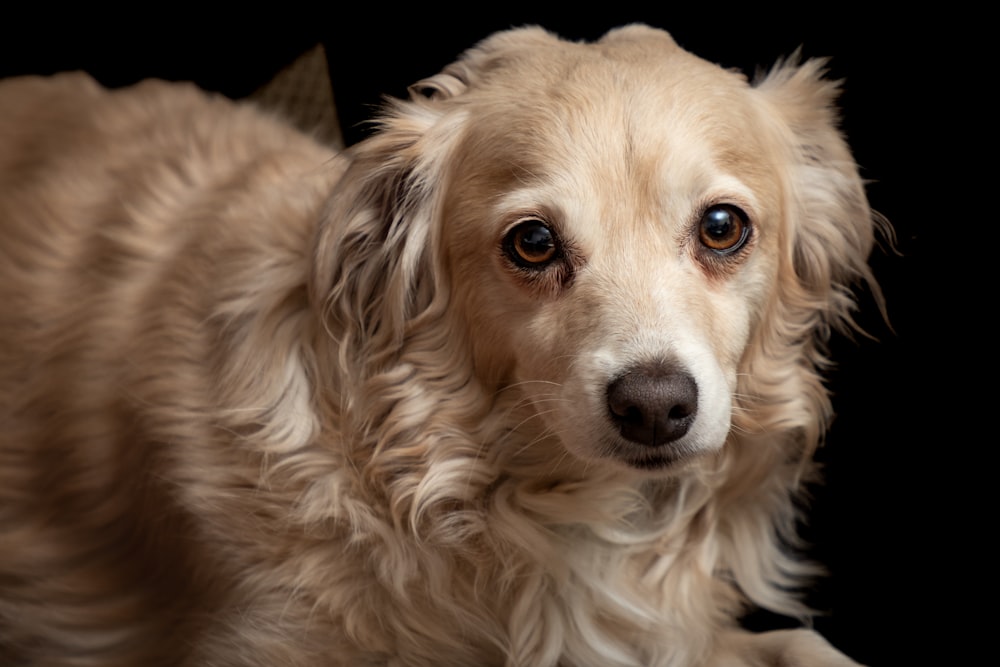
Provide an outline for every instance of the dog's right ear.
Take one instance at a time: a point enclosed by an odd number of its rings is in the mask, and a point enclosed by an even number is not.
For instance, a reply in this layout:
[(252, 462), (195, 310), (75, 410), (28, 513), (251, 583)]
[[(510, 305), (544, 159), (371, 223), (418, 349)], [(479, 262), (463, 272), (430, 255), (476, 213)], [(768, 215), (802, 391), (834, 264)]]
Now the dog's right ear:
[(553, 42), (554, 37), (540, 28), (528, 27), (495, 34), (469, 50), (440, 73), (410, 86), (410, 100), (388, 100), (383, 114), (375, 120), (375, 133), (349, 150), (349, 166), (328, 201), (317, 238), (310, 285), (310, 298), (339, 348), (340, 363), (345, 373), (363, 375), (386, 367), (402, 351), (408, 327), (415, 319), (437, 311), (431, 305), (445, 302), (449, 289), (438, 253), (441, 201), (450, 177), (451, 157), (463, 138), (468, 113), (460, 100), (492, 69), (523, 52), (526, 46)]
[(436, 258), (441, 194), (448, 177), (449, 156), (461, 136), (465, 115), (451, 103), (465, 90), (465, 83), (450, 70), (411, 86), (411, 100), (387, 100), (384, 113), (375, 121), (377, 132), (348, 151), (349, 165), (328, 200), (318, 232), (309, 288), (311, 300), (338, 346), (342, 370), (353, 375), (384, 367), (401, 350), (408, 324), (430, 308), (436, 298), (447, 298), (447, 285)]

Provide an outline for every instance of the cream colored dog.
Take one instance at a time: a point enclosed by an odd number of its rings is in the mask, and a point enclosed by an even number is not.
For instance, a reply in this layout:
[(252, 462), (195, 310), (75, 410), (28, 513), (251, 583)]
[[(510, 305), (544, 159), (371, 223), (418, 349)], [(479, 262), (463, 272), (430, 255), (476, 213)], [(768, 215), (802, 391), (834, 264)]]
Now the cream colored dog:
[(831, 108), (838, 86), (822, 78), (822, 62), (781, 63), (755, 83), (684, 52), (663, 32), (631, 25), (590, 44), (568, 43), (533, 27), (495, 35), (388, 107), (377, 134), (340, 156), (255, 108), (157, 81), (110, 93), (82, 74), (6, 80), (0, 86), (0, 658), (5, 665), (666, 666), (855, 665), (809, 629), (752, 635), (736, 619), (750, 604), (793, 615), (809, 614), (789, 591), (815, 571), (781, 546), (794, 542), (795, 498), (831, 411), (820, 376), (829, 330), (850, 325), (851, 282), (873, 280), (865, 262), (878, 226)]

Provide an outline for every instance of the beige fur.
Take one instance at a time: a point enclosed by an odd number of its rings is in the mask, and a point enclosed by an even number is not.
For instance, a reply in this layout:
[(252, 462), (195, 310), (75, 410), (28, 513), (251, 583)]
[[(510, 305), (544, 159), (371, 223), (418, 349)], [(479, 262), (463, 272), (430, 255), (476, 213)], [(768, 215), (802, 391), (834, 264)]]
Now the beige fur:
[[(0, 92), (0, 663), (15, 665), (671, 666), (854, 665), (809, 629), (751, 636), (735, 622), (749, 603), (805, 618), (809, 612), (788, 591), (816, 571), (794, 555), (795, 503), (831, 411), (821, 378), (829, 330), (851, 325), (851, 282), (873, 280), (865, 263), (877, 226), (850, 153), (835, 128), (835, 84), (823, 79), (821, 62), (785, 62), (754, 83), (686, 53), (663, 32), (632, 25), (589, 45), (564, 42), (536, 28), (498, 33), (388, 107), (377, 134), (340, 157), (263, 113), (182, 85), (153, 82), (109, 93), (82, 74), (6, 80)], [(699, 241), (700, 220), (721, 204), (741, 209), (750, 230), (745, 245), (720, 255)], [(557, 235), (556, 257), (533, 268), (512, 259), (511, 231), (526, 221)], [(677, 435), (637, 436), (616, 421), (664, 414), (680, 394)]]

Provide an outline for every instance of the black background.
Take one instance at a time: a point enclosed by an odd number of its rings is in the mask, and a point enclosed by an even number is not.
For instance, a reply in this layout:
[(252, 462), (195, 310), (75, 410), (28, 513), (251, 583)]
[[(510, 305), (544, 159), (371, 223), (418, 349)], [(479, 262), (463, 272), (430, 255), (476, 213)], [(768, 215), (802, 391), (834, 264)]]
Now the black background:
[[(828, 613), (816, 621), (817, 628), (841, 649), (868, 665), (960, 665), (973, 663), (977, 610), (993, 596), (992, 570), (997, 565), (983, 538), (989, 532), (981, 473), (988, 475), (996, 438), (990, 434), (994, 337), (988, 319), (997, 302), (988, 273), (996, 244), (991, 235), (996, 208), (994, 191), (976, 182), (985, 176), (995, 140), (980, 110), (991, 107), (991, 73), (979, 64), (975, 26), (986, 17), (947, 15), (900, 15), (826, 8), (733, 10), (704, 2), (704, 8), (633, 9), (624, 4), (589, 12), (484, 8), (404, 14), (371, 4), (350, 17), (331, 9), (211, 19), (199, 14), (146, 15), (25, 17), (0, 23), (0, 76), (84, 68), (112, 87), (149, 77), (190, 80), (235, 97), (245, 96), (311, 45), (323, 41), (328, 53), (335, 97), (349, 143), (365, 134), (360, 125), (384, 94), (403, 96), (407, 85), (438, 71), (462, 50), (497, 29), (534, 22), (572, 39), (594, 39), (612, 27), (637, 20), (668, 29), (682, 46), (711, 61), (752, 73), (801, 47), (805, 57), (830, 57), (830, 76), (844, 79), (843, 128), (869, 185), (870, 203), (893, 223), (897, 237), (894, 250), (876, 250), (871, 260), (887, 300), (892, 329), (880, 319), (871, 298), (864, 293), (859, 321), (877, 339), (836, 337), (832, 345), (838, 365), (831, 377), (838, 417), (819, 456), (826, 466), (826, 485), (815, 489), (806, 534), (831, 572), (810, 601)], [(755, 627), (772, 627), (783, 622), (765, 615), (750, 620)]]

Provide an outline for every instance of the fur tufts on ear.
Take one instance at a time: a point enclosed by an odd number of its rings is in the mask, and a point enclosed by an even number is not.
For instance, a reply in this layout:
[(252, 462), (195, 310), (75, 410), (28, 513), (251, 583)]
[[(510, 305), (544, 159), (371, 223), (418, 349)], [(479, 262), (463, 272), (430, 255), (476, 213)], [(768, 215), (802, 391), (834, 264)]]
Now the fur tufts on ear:
[[(440, 106), (425, 100), (421, 103), (392, 101), (379, 122), (379, 132), (352, 148), (350, 165), (331, 197), (319, 230), (310, 289), (329, 331), (336, 331), (342, 368), (349, 374), (356, 377), (388, 363), (401, 348), (407, 324), (423, 312), (442, 289), (440, 271), (433, 271), (439, 186), (445, 182), (446, 157), (461, 125), (460, 113), (447, 118)], [(436, 85), (444, 90), (443, 78), (436, 78)]]
[(800, 64), (797, 52), (786, 60), (780, 61), (765, 75), (759, 76), (755, 85), (770, 105), (774, 115), (783, 120), (783, 132), (791, 154), (790, 193), (792, 266), (810, 306), (820, 318), (819, 332), (825, 341), (831, 326), (845, 332), (855, 328), (851, 315), (856, 307), (852, 289), (857, 283), (866, 283), (881, 305), (881, 295), (867, 262), (877, 230), (891, 240), (891, 233), (884, 219), (870, 209), (858, 168), (839, 130), (835, 104), (841, 88), (840, 82), (824, 78), (826, 59), (812, 59)]

